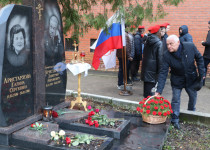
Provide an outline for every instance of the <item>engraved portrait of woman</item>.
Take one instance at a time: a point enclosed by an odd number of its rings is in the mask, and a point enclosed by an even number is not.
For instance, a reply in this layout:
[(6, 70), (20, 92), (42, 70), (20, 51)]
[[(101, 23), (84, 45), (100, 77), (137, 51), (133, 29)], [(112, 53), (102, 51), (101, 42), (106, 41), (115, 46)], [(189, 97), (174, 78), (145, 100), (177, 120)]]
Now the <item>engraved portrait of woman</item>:
[(28, 56), (30, 50), (26, 48), (26, 34), (24, 28), (20, 26), (22, 25), (16, 24), (11, 29), (9, 33), (10, 37), (10, 42), (9, 49), (8, 49), (6, 54), (9, 62), (12, 66), (19, 67), (25, 64), (27, 60)]

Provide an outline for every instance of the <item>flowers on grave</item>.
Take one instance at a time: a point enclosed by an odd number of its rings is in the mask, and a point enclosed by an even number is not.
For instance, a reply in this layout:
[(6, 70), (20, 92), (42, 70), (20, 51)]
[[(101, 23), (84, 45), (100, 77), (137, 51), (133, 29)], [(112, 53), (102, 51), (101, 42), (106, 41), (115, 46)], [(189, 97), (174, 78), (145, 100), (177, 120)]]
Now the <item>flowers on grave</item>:
[(35, 123), (30, 125), (29, 129), (31, 130), (40, 131), (38, 132), (42, 133), (42, 131), (46, 129), (46, 127), (45, 129), (42, 123), (35, 122)]
[[(51, 140), (53, 140), (58, 144), (64, 143), (62, 142), (66, 139), (65, 136), (65, 131), (63, 130), (58, 131), (60, 132), (51, 131), (50, 136), (51, 134)], [(69, 139), (68, 142), (69, 144)]]
[(157, 116), (169, 116), (172, 112), (173, 114), (173, 110), (172, 110), (170, 102), (167, 100), (163, 98), (165, 97), (158, 97), (152, 96), (154, 97), (148, 96), (149, 97), (145, 98), (141, 101), (139, 103), (140, 106), (136, 108), (136, 111), (141, 113), (141, 114), (146, 116), (150, 115)]
[(89, 111), (88, 117), (85, 121), (85, 123), (89, 125), (89, 126), (93, 126), (93, 125), (97, 128), (101, 125), (109, 125), (114, 126), (115, 124), (116, 119), (111, 119), (106, 116), (108, 115), (102, 115), (101, 116), (100, 111), (97, 107), (94, 111), (91, 106), (86, 107), (90, 110)]
[(82, 113), (82, 111), (68, 111), (64, 109), (59, 109), (61, 110), (53, 111), (52, 112), (52, 117), (55, 118), (59, 117), (61, 115), (68, 113)]
[(52, 116), (53, 118), (57, 118), (58, 117), (58, 113), (56, 111), (52, 111)]
[(51, 140), (55, 141), (56, 144), (61, 146), (61, 145), (63, 146), (68, 145), (70, 148), (71, 144), (73, 146), (78, 146), (80, 144), (87, 143), (85, 144), (90, 144), (91, 141), (95, 139), (92, 135), (82, 134), (78, 135), (80, 134), (77, 134), (73, 136), (70, 137), (66, 136), (66, 135), (65, 131), (61, 130), (59, 132), (51, 131), (50, 136), (51, 134)]

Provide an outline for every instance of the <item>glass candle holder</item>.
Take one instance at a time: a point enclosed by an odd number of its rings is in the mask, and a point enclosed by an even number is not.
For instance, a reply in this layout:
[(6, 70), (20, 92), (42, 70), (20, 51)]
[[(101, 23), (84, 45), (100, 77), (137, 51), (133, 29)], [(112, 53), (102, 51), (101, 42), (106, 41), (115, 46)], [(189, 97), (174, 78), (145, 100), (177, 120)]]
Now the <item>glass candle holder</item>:
[(85, 53), (83, 50), (80, 54), (80, 55), (82, 62), (83, 63), (84, 63)]
[(52, 119), (52, 111), (53, 107), (51, 106), (47, 106), (43, 107), (43, 121), (51, 121)]

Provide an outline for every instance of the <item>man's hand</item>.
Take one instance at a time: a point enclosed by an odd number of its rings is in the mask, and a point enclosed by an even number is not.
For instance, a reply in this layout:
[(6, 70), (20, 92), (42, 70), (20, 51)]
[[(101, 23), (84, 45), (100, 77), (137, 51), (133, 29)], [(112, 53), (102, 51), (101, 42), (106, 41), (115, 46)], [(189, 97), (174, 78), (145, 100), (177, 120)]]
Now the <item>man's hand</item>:
[(156, 92), (155, 93), (156, 98), (157, 97), (161, 97), (160, 93)]

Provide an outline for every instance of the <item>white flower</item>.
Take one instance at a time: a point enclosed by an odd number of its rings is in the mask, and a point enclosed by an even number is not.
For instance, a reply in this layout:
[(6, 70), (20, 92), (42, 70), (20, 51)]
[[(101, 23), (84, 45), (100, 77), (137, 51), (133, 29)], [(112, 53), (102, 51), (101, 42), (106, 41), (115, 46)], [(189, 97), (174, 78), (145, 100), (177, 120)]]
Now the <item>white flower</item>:
[(53, 137), (55, 137), (56, 133), (55, 131), (51, 131), (50, 135)]
[(60, 136), (64, 136), (65, 135), (65, 131), (64, 130), (60, 130), (59, 133)]
[(55, 141), (59, 139), (59, 136), (57, 135), (55, 135), (54, 139)]

